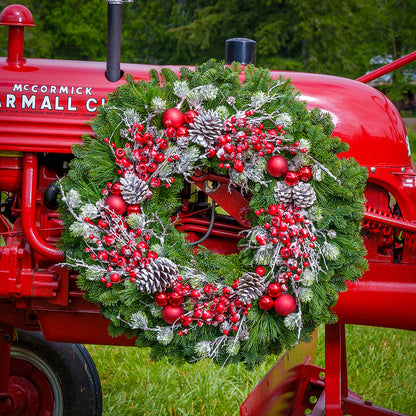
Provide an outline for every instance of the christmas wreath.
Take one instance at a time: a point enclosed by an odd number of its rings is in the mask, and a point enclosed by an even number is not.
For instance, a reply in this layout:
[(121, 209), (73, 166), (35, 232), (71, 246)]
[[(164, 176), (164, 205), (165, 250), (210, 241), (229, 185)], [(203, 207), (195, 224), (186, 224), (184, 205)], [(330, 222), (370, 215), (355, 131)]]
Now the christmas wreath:
[[(95, 136), (83, 138), (83, 145), (75, 145), (68, 175), (60, 181), (61, 193), (60, 212), (65, 228), (60, 244), (69, 266), (79, 272), (78, 284), (87, 299), (100, 305), (101, 311), (111, 321), (110, 334), (135, 336), (137, 345), (152, 347), (152, 358), (167, 356), (175, 360), (193, 361), (207, 357), (221, 363), (243, 361), (250, 365), (260, 362), (266, 354), (279, 352), (309, 338), (316, 326), (336, 319), (330, 309), (337, 301), (337, 292), (346, 290), (345, 281), (357, 280), (366, 268), (365, 251), (360, 233), (366, 170), (350, 159), (337, 158), (337, 154), (348, 149), (347, 145), (331, 135), (333, 128), (329, 115), (317, 110), (308, 111), (303, 103), (296, 99), (298, 93), (288, 80), (273, 80), (268, 70), (247, 65), (242, 83), (240, 65), (225, 66), (212, 60), (195, 69), (182, 68), (179, 75), (167, 68), (151, 71), (149, 81), (136, 81), (129, 75), (125, 84), (116, 89), (91, 123)], [(252, 226), (241, 232), (238, 250), (232, 255), (216, 254), (200, 245), (195, 246), (177, 229), (183, 186), (192, 183), (196, 170), (224, 176), (229, 186), (250, 199), (250, 211), (246, 217)]]

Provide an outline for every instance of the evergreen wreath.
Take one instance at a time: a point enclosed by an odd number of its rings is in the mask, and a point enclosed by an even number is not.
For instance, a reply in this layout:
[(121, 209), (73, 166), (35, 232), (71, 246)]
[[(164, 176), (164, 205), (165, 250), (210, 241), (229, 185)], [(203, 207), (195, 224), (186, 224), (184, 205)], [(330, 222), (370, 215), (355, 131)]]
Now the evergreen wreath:
[[(337, 154), (347, 150), (349, 146), (333, 136), (330, 116), (316, 109), (307, 112), (305, 104), (296, 99), (298, 93), (288, 79), (273, 80), (269, 71), (249, 65), (244, 68), (244, 83), (240, 79), (242, 68), (237, 64), (229, 66), (211, 60), (195, 69), (181, 68), (179, 76), (169, 69), (151, 70), (149, 81), (136, 81), (127, 74), (125, 84), (116, 89), (91, 123), (96, 137), (83, 137), (83, 145), (75, 145), (68, 175), (60, 181), (61, 193), (60, 212), (65, 228), (60, 244), (68, 265), (79, 273), (77, 282), (88, 300), (100, 305), (101, 311), (111, 322), (109, 334), (135, 336), (137, 346), (152, 346), (152, 358), (170, 357), (173, 362), (192, 361), (208, 357), (219, 363), (243, 361), (249, 365), (257, 364), (267, 355), (307, 340), (318, 325), (337, 320), (330, 308), (336, 303), (338, 292), (346, 290), (345, 281), (357, 280), (366, 268), (365, 251), (360, 233), (366, 170), (351, 159), (338, 158)], [(196, 249), (175, 226), (180, 220), (177, 214), (181, 207), (181, 191), (186, 183), (191, 183), (196, 169), (224, 175), (230, 186), (250, 198), (250, 212), (246, 215), (252, 226), (242, 232), (238, 252), (231, 255), (216, 254), (199, 245)]]

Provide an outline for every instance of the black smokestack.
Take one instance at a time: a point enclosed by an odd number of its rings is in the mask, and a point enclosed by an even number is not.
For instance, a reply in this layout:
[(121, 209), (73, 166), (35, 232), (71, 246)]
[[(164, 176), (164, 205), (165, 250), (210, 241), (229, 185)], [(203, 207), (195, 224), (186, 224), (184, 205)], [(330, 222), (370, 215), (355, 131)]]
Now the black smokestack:
[(256, 43), (254, 40), (243, 38), (234, 38), (226, 40), (226, 64), (230, 64), (235, 61), (245, 65), (251, 64), (255, 64), (256, 47)]
[(118, 81), (122, 77), (122, 73), (120, 69), (121, 41), (122, 15), (122, 4), (126, 2), (132, 2), (132, 0), (107, 0), (108, 8), (108, 25), (107, 58), (106, 76), (109, 81), (114, 82)]

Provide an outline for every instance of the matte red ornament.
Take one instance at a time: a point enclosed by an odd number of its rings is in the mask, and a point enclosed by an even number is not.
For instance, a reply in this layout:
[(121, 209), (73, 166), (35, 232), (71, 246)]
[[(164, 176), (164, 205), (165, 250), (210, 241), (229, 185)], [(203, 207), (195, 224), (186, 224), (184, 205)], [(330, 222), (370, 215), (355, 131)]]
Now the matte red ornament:
[(265, 310), (269, 310), (273, 307), (274, 303), (274, 300), (270, 297), (266, 295), (263, 295), (259, 300), (259, 305), (260, 309)]
[(275, 300), (274, 306), (275, 310), (279, 315), (286, 316), (294, 312), (296, 308), (296, 302), (294, 298), (289, 294), (283, 294)]
[(165, 322), (169, 324), (173, 324), (175, 321), (179, 320), (180, 317), (184, 312), (183, 308), (180, 306), (166, 305), (162, 310), (162, 317)]
[(282, 156), (278, 155), (274, 155), (268, 159), (266, 166), (267, 171), (271, 176), (278, 177), (285, 175), (288, 170), (288, 164), (286, 159)]
[(162, 118), (162, 123), (163, 123), (165, 127), (170, 127), (177, 128), (181, 126), (184, 122), (184, 116), (182, 112), (178, 109), (174, 108), (169, 108), (171, 109), (166, 110), (163, 115)]
[(301, 180), (305, 182), (310, 181), (312, 178), (312, 171), (310, 167), (308, 166), (304, 166), (300, 168), (298, 172), (300, 180)]
[(296, 185), (299, 181), (299, 175), (297, 172), (293, 171), (288, 171), (285, 176), (284, 180), (287, 185), (292, 186)]
[(127, 206), (125, 202), (121, 196), (116, 194), (117, 195), (112, 195), (107, 198), (105, 202), (105, 206), (110, 210), (116, 214), (118, 215), (122, 215), (126, 212)]

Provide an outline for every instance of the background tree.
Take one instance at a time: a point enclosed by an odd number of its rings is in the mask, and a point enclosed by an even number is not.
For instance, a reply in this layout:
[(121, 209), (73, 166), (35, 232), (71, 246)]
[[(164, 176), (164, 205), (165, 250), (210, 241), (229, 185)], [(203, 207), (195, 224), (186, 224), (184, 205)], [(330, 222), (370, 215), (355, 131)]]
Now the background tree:
[[(412, 0), (213, 0), (136, 0), (123, 6), (122, 62), (161, 64), (198, 64), (212, 57), (223, 60), (226, 38), (243, 37), (257, 40), (257, 65), (275, 69), (317, 72), (355, 78), (371, 69), (371, 59), (377, 57), (395, 59), (412, 51), (416, 44), (416, 31), (411, 20), (416, 13), (416, 2)], [(31, 10), (37, 27), (26, 31), (25, 56), (31, 57), (92, 60), (106, 60), (107, 5), (105, 0), (91, 0), (84, 2), (73, 0), (58, 2), (51, 0), (19, 0)], [(395, 100), (403, 96), (403, 91), (409, 88), (409, 80), (404, 71), (397, 71), (391, 79), (392, 83), (388, 88), (390, 96)], [(7, 30), (0, 30), (0, 48), (3, 55), (7, 53)], [(15, 1), (0, 0), (1, 9)]]

